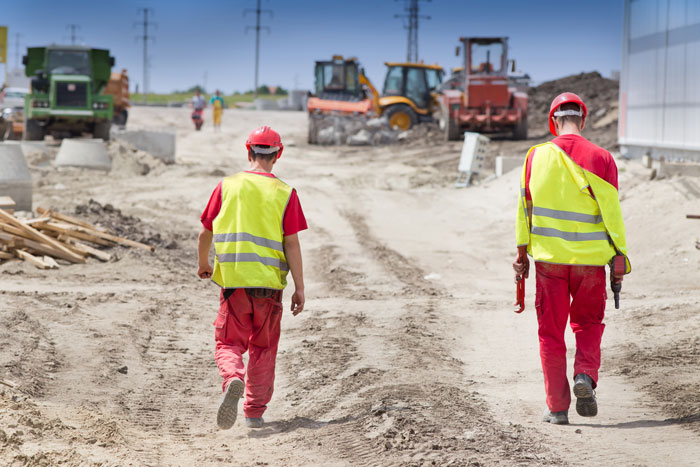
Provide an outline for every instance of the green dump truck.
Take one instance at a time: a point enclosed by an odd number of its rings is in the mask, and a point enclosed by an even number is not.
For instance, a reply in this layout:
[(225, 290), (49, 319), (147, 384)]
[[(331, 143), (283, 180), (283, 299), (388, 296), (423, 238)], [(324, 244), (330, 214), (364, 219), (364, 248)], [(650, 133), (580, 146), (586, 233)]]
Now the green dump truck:
[(25, 100), (25, 140), (42, 140), (47, 133), (57, 138), (83, 135), (81, 133), (91, 133), (93, 137), (108, 140), (113, 114), (113, 96), (101, 94), (109, 81), (114, 59), (107, 50), (75, 46), (54, 45), (44, 47), (31, 47), (23, 58), (26, 76), (31, 78), (31, 89)]

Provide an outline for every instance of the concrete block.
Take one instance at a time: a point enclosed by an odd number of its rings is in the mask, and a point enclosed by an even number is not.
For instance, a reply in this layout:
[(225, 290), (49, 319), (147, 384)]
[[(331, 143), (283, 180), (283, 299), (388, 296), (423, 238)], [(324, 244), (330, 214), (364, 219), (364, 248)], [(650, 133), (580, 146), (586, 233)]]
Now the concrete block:
[(0, 196), (10, 196), (16, 203), (15, 210), (32, 211), (32, 195), (33, 191), (31, 175), (23, 152), (20, 143), (16, 142), (0, 143)]
[(653, 160), (650, 154), (647, 153), (642, 156), (642, 164), (645, 168), (650, 169), (652, 168), (652, 164)]
[(116, 140), (121, 140), (129, 143), (138, 149), (147, 152), (154, 157), (158, 158), (169, 164), (175, 163), (176, 141), (176, 134), (172, 132), (162, 131), (132, 130), (125, 130), (121, 131), (116, 131), (112, 132), (112, 138)]
[(254, 103), (257, 110), (279, 110), (279, 105), (277, 101), (272, 99), (254, 99)]
[(109, 171), (111, 168), (111, 159), (107, 151), (105, 143), (99, 139), (63, 139), (58, 153), (54, 161), (55, 167), (78, 167), (99, 170)]
[(524, 160), (522, 157), (512, 156), (497, 156), (495, 162), (496, 169), (495, 170), (497, 178), (515, 169), (521, 169), (524, 162)]
[(357, 133), (348, 137), (347, 140), (347, 144), (351, 146), (355, 146), (370, 145), (371, 143), (372, 134), (368, 130), (362, 129)]
[(700, 177), (700, 164), (696, 163), (666, 162), (661, 160), (659, 164), (659, 168), (657, 172), (657, 177), (660, 178), (664, 177), (681, 176)]

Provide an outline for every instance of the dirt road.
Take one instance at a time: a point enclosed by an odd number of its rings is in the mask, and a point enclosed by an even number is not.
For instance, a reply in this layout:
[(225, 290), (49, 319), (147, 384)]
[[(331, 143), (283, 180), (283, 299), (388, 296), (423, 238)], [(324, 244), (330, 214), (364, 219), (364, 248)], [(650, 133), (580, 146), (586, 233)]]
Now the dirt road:
[[(622, 310), (608, 309), (599, 395), (600, 415), (593, 419), (580, 419), (572, 409), (570, 427), (547, 426), (539, 421), (544, 405), (533, 302), (534, 280), (529, 280), (527, 310), (522, 316), (512, 313), (513, 218), (518, 186), (517, 172), (464, 191), (453, 189), (456, 161), (444, 155), (459, 152), (459, 145), (417, 143), (379, 148), (308, 147), (305, 143), (306, 121), (302, 113), (226, 111), (222, 133), (192, 131), (185, 109), (133, 109), (130, 126), (178, 129), (178, 164), (170, 166), (113, 144), (110, 150), (120, 162), (110, 174), (47, 167), (56, 149), (33, 148), (28, 157), (34, 165), (35, 204), (72, 212), (77, 208), (92, 220), (128, 225), (128, 232), (159, 245), (155, 253), (120, 248), (116, 262), (66, 266), (57, 271), (40, 271), (19, 263), (0, 265), (0, 379), (17, 383), (18, 388), (0, 387), (0, 465), (226, 465), (576, 465), (595, 462), (601, 465), (696, 465), (700, 455), (700, 410), (697, 325), (699, 252), (692, 247), (699, 227), (684, 219), (685, 212), (700, 212), (698, 180), (679, 178), (651, 182), (639, 163), (620, 161), (621, 187), (634, 272), (624, 283)], [(217, 431), (214, 418), (221, 384), (213, 360), (213, 322), (218, 304), (215, 285), (195, 278), (195, 247), (198, 218), (212, 189), (224, 175), (246, 168), (243, 144), (249, 130), (265, 122), (281, 132), (287, 149), (275, 173), (297, 188), (311, 229), (300, 235), (305, 258), (307, 309), (299, 316), (284, 315), (275, 393), (262, 430), (248, 431), (240, 421), (229, 431)], [(494, 146), (501, 153), (513, 149), (505, 142)]]

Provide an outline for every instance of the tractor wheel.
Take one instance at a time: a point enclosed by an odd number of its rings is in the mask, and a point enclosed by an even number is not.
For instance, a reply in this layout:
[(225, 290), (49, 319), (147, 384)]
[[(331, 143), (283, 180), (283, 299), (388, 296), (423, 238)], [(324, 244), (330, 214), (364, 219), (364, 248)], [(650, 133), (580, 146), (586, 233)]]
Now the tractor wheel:
[(460, 131), (456, 121), (452, 118), (445, 108), (443, 110), (442, 115), (439, 124), (440, 129), (443, 130), (445, 141), (454, 141), (459, 140), (460, 135)]
[(308, 144), (317, 144), (318, 138), (318, 125), (316, 119), (310, 116), (309, 115), (308, 122), (308, 136), (307, 140)]
[(527, 115), (523, 114), (520, 122), (515, 126), (513, 130), (512, 137), (515, 140), (523, 140), (527, 139), (528, 134), (528, 130)]
[(416, 113), (409, 105), (403, 104), (396, 104), (389, 107), (383, 112), (389, 122), (389, 126), (392, 130), (397, 128), (403, 131), (410, 129), (416, 123), (418, 118)]
[(101, 139), (106, 142), (110, 140), (110, 135), (111, 121), (106, 121), (104, 122), (99, 122), (95, 123), (93, 131), (93, 139)]
[(128, 110), (124, 109), (113, 117), (113, 123), (118, 126), (122, 128), (126, 127), (126, 123), (128, 118)]
[(45, 134), (45, 130), (37, 121), (33, 120), (26, 120), (25, 122), (24, 139), (31, 141), (43, 141)]

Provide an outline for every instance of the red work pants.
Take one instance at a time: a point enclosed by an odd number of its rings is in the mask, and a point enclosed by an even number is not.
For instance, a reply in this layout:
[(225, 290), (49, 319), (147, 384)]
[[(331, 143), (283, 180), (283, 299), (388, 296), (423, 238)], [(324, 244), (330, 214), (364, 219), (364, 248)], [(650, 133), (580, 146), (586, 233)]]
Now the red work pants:
[(603, 323), (606, 295), (606, 275), (604, 266), (560, 265), (536, 262), (536, 306), (539, 328), (540, 353), (544, 376), (547, 406), (554, 412), (568, 410), (571, 400), (570, 386), (567, 377), (566, 346), (564, 336), (568, 318), (576, 340), (576, 350), (574, 366), (574, 376), (583, 373), (592, 378), (594, 387), (597, 383), (600, 364), (600, 344), (605, 325)]
[[(281, 291), (271, 298), (256, 298), (248, 294), (245, 289), (236, 289), (226, 300), (222, 289), (218, 315), (214, 323), (216, 344), (215, 358), (220, 374), (223, 379), (222, 391), (232, 379), (236, 378), (246, 382), (245, 399), (243, 410), (247, 418), (258, 418), (262, 416), (273, 394), (276, 357), (280, 335), (280, 324), (282, 312)], [(242, 355), (249, 350), (247, 374)]]

